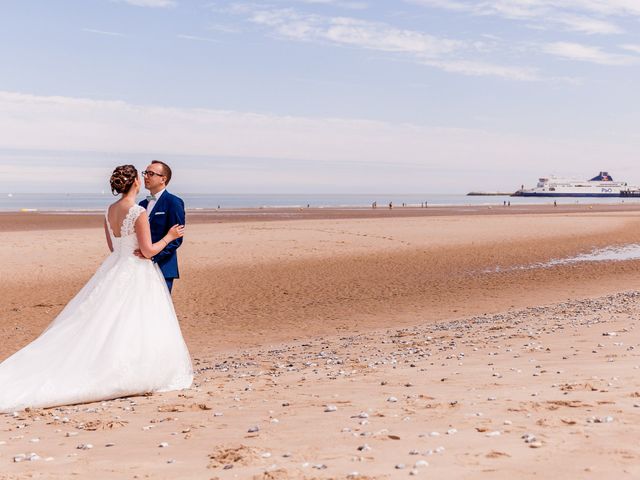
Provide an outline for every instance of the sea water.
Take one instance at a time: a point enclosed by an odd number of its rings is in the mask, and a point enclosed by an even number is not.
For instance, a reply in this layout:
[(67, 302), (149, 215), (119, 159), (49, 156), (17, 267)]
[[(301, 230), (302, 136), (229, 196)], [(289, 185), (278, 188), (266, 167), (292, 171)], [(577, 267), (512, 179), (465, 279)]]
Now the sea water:
[[(495, 196), (468, 196), (464, 194), (382, 194), (378, 193), (366, 194), (204, 194), (172, 192), (184, 199), (187, 209), (227, 209), (285, 207), (342, 208), (354, 208), (369, 207), (376, 201), (379, 208), (386, 207), (391, 202), (396, 206), (420, 206), (425, 203), (429, 206), (501, 206), (508, 202), (512, 205), (550, 205), (554, 202), (553, 198)], [(85, 212), (102, 211), (115, 199), (111, 194), (46, 194), (0, 193), (0, 211), (19, 211), (23, 210)], [(588, 198), (578, 199), (572, 198), (560, 199), (556, 198), (557, 205), (640, 203), (640, 198)], [(145, 196), (141, 195), (138, 199), (142, 200)]]
[(614, 246), (597, 249), (595, 249), (590, 252), (562, 258), (553, 259), (549, 261), (509, 267), (505, 268), (497, 267), (485, 270), (483, 273), (495, 273), (522, 270), (529, 270), (549, 268), (588, 262), (611, 262), (635, 260), (640, 259), (640, 244), (628, 244), (620, 246)]

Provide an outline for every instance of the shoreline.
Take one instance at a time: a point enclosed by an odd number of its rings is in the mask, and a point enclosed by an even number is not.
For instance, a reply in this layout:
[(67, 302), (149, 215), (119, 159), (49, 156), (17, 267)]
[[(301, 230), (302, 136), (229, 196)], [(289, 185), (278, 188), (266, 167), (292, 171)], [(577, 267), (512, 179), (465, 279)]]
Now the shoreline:
[[(330, 208), (291, 208), (287, 207), (232, 209), (186, 209), (188, 224), (263, 222), (298, 220), (331, 220), (442, 217), (450, 216), (507, 215), (526, 215), (547, 214), (551, 215), (623, 212), (640, 212), (640, 203), (636, 204), (598, 204), (544, 205), (483, 206), (473, 205), (458, 206), (396, 207), (392, 209), (379, 207), (375, 209), (368, 207)], [(0, 232), (43, 230), (58, 230), (72, 228), (96, 228), (101, 226), (104, 212), (94, 211), (64, 211), (0, 212)]]

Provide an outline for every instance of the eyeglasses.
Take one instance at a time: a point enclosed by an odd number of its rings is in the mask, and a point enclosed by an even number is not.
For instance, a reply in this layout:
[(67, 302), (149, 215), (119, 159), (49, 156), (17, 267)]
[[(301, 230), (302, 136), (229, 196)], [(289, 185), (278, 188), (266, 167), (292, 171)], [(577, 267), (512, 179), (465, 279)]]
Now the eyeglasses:
[(146, 177), (147, 176), (151, 178), (152, 178), (155, 176), (163, 177), (166, 175), (159, 174), (155, 172), (151, 171), (141, 171), (142, 175)]

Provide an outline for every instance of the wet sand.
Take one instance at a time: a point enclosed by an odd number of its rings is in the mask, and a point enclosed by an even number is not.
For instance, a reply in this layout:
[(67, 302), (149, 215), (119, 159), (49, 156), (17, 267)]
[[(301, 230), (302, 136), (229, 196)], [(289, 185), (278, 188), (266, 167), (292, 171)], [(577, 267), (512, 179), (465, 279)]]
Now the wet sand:
[[(182, 279), (176, 282), (174, 297), (183, 332), (199, 370), (193, 391), (156, 395), (129, 400), (0, 418), (0, 472), (61, 478), (70, 471), (99, 478), (216, 478), (344, 478), (356, 471), (371, 478), (398, 478), (408, 475), (418, 460), (429, 462), (416, 473), (459, 478), (530, 478), (566, 472), (565, 479), (597, 474), (607, 467), (620, 474), (637, 474), (638, 452), (630, 440), (634, 438), (632, 394), (639, 390), (636, 351), (626, 349), (639, 344), (634, 324), (640, 309), (636, 296), (608, 297), (637, 287), (639, 261), (574, 264), (550, 268), (487, 273), (486, 269), (530, 264), (587, 252), (594, 248), (640, 242), (639, 213), (630, 206), (601, 205), (592, 207), (521, 207), (465, 210), (408, 209), (323, 212), (321, 219), (298, 212), (250, 212), (241, 221), (233, 212), (222, 218), (217, 212), (190, 213), (187, 238), (180, 252)], [(37, 336), (89, 277), (106, 254), (98, 216), (88, 215), (0, 214), (1, 263), (6, 266), (0, 303), (0, 360)], [(561, 391), (557, 385), (607, 384), (617, 377), (601, 396), (581, 387)], [(14, 454), (36, 452), (43, 460), (13, 463)], [(612, 437), (629, 439), (624, 449), (608, 447)], [(76, 451), (81, 436), (95, 448)], [(81, 423), (101, 421), (98, 429), (88, 431)], [(621, 332), (619, 337), (602, 337), (603, 330)], [(519, 436), (531, 432), (537, 439), (527, 443)], [(580, 459), (572, 466), (566, 464), (565, 454)], [(561, 404), (568, 394), (579, 406)], [(64, 437), (68, 431), (80, 432), (78, 437)]]
[[(274, 208), (200, 209), (186, 210), (189, 224), (302, 220), (363, 219), (386, 218), (407, 218), (440, 216), (513, 215), (551, 214), (630, 212), (640, 212), (640, 204), (635, 203), (599, 204), (561, 204), (555, 207), (550, 203), (539, 205), (487, 206), (477, 205), (414, 207), (395, 207), (391, 209), (380, 205), (377, 209), (356, 207), (350, 208)], [(0, 212), (0, 231), (49, 230), (63, 230), (71, 228), (96, 228), (102, 223), (102, 213), (92, 211), (76, 212), (34, 211), (36, 212)]]

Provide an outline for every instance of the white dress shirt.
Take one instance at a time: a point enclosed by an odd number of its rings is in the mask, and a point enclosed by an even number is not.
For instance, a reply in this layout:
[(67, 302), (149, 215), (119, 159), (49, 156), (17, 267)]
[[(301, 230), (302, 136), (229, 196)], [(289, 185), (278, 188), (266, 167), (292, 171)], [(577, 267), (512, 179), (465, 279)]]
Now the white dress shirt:
[(156, 199), (154, 200), (150, 200), (146, 208), (147, 214), (150, 215), (152, 210), (162, 194), (164, 193), (165, 189), (163, 189), (155, 194)]

